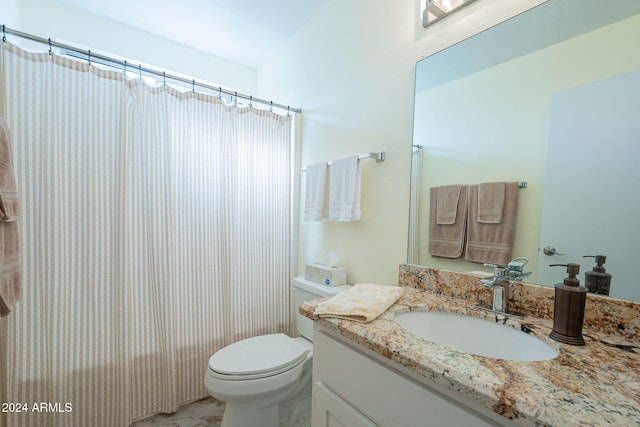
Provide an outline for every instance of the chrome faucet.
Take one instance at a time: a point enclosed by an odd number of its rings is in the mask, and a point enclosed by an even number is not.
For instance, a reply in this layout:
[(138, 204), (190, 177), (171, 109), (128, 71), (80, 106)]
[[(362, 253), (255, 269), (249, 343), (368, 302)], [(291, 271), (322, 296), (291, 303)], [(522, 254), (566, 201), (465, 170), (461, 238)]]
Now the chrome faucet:
[(523, 269), (529, 258), (515, 258), (506, 266), (484, 263), (485, 266), (494, 268), (494, 276), (479, 280), (486, 287), (491, 288), (493, 292), (492, 305), (492, 310), (498, 312), (507, 312), (507, 307), (509, 290), (515, 282), (521, 281), (533, 272), (524, 272)]

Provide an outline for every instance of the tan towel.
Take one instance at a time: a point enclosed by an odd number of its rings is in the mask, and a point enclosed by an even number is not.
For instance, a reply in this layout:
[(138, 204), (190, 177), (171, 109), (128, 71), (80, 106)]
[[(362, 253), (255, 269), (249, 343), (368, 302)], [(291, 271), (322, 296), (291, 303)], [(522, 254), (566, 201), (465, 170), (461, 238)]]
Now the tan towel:
[(469, 211), (467, 225), (467, 240), (465, 254), (465, 259), (473, 262), (505, 265), (511, 260), (512, 248), (515, 232), (518, 196), (518, 182), (510, 182), (505, 184), (505, 195), (501, 223), (484, 223), (478, 222), (478, 195), (479, 185), (469, 185)]
[(437, 217), (437, 205), (441, 187), (434, 187), (430, 189), (430, 207), (429, 230), (429, 254), (433, 256), (449, 258), (458, 258), (462, 256), (464, 248), (464, 242), (466, 226), (468, 186), (462, 185), (459, 190), (456, 209), (455, 220), (453, 224), (438, 224)]
[(400, 298), (404, 292), (404, 288), (377, 284), (357, 284), (351, 288), (338, 294), (331, 298), (321, 302), (316, 306), (314, 314), (320, 317), (332, 317), (367, 323), (377, 318), (383, 313)]
[(494, 182), (492, 183), (481, 183), (478, 187), (478, 210), (477, 221), (481, 223), (486, 223), (499, 224), (502, 220), (505, 197), (505, 182)]
[(11, 153), (11, 134), (4, 120), (0, 119), (0, 316), (6, 316), (11, 312), (10, 308), (22, 297), (22, 267), (20, 232), (17, 220), (20, 214), (20, 206), (16, 186)]
[(442, 225), (448, 225), (455, 224), (458, 208), (458, 204), (462, 185), (448, 185), (448, 186), (437, 187), (436, 223)]

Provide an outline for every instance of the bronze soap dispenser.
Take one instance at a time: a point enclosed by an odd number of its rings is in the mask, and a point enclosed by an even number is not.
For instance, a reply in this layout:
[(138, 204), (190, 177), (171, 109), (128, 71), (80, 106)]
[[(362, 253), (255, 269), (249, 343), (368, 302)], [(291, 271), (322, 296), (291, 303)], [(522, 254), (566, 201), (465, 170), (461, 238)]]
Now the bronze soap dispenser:
[(563, 282), (556, 285), (555, 292), (553, 329), (550, 335), (551, 338), (562, 343), (573, 345), (586, 345), (582, 335), (582, 330), (584, 318), (587, 289), (580, 286), (580, 282), (576, 277), (579, 272), (580, 264), (570, 263), (568, 264), (553, 264), (550, 266), (566, 266), (568, 275)]
[(611, 274), (607, 273), (604, 264), (606, 261), (606, 256), (602, 255), (589, 256), (582, 256), (584, 257), (591, 257), (595, 258), (596, 264), (591, 271), (585, 272), (585, 286), (589, 292), (605, 295), (609, 295), (612, 277)]

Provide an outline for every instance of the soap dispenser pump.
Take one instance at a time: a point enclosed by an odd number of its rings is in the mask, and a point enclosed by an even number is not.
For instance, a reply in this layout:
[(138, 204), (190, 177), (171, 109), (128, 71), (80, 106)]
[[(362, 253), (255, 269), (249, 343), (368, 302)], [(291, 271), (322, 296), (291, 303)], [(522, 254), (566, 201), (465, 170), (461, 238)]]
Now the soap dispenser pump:
[(580, 266), (574, 263), (567, 264), (553, 264), (549, 266), (566, 266), (568, 275), (563, 282), (556, 285), (555, 292), (553, 329), (550, 335), (551, 338), (562, 343), (574, 345), (586, 345), (582, 335), (582, 330), (584, 318), (587, 289), (580, 286), (580, 281), (575, 277), (578, 275)]
[(597, 265), (592, 268), (592, 271), (585, 272), (585, 285), (588, 291), (594, 293), (604, 295), (609, 295), (612, 277), (611, 274), (607, 273), (603, 265), (606, 261), (606, 256), (602, 255), (597, 255), (593, 256), (582, 256), (585, 257), (594, 257)]

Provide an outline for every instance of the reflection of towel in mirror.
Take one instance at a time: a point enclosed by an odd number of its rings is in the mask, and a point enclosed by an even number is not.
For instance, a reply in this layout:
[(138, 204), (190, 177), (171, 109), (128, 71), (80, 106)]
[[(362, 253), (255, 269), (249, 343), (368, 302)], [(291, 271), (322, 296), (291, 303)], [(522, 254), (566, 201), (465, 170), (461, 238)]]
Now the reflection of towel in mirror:
[(473, 262), (506, 265), (512, 259), (512, 246), (515, 235), (518, 195), (518, 182), (510, 182), (505, 184), (504, 201), (500, 223), (478, 222), (478, 216), (479, 204), (478, 200), (479, 194), (479, 185), (469, 185), (469, 200), (468, 207), (469, 211), (467, 229), (467, 240), (465, 254), (465, 259)]
[[(434, 187), (430, 189), (429, 245), (429, 254), (433, 256), (449, 258), (458, 258), (462, 256), (464, 248), (464, 241), (466, 225), (468, 185), (454, 186)], [(451, 202), (455, 200), (455, 215), (438, 215), (438, 203), (441, 196), (441, 191), (447, 201)], [(454, 208), (448, 208), (446, 203), (442, 207), (443, 212), (451, 212)], [(456, 192), (454, 187), (459, 187), (458, 192)], [(457, 194), (457, 198), (452, 197), (452, 194)], [(441, 216), (440, 223), (438, 221), (438, 216)], [(443, 217), (447, 216), (448, 221)]]
[(478, 204), (477, 221), (481, 223), (492, 223), (499, 224), (502, 220), (505, 197), (505, 182), (495, 182), (493, 183), (481, 183), (478, 187)]
[(314, 314), (320, 317), (332, 317), (361, 322), (369, 322), (377, 318), (383, 313), (401, 297), (404, 292), (403, 288), (395, 286), (389, 286), (377, 284), (357, 284), (351, 288), (321, 302), (316, 306)]
[(456, 220), (461, 189), (462, 185), (449, 185), (437, 188), (436, 222), (436, 224), (449, 225), (454, 224)]
[(20, 214), (20, 206), (16, 186), (11, 153), (11, 141), (10, 132), (4, 120), (0, 119), (0, 248), (2, 248), (0, 262), (0, 316), (6, 316), (11, 312), (10, 308), (21, 299), (22, 293), (21, 245), (19, 229), (17, 220)]

